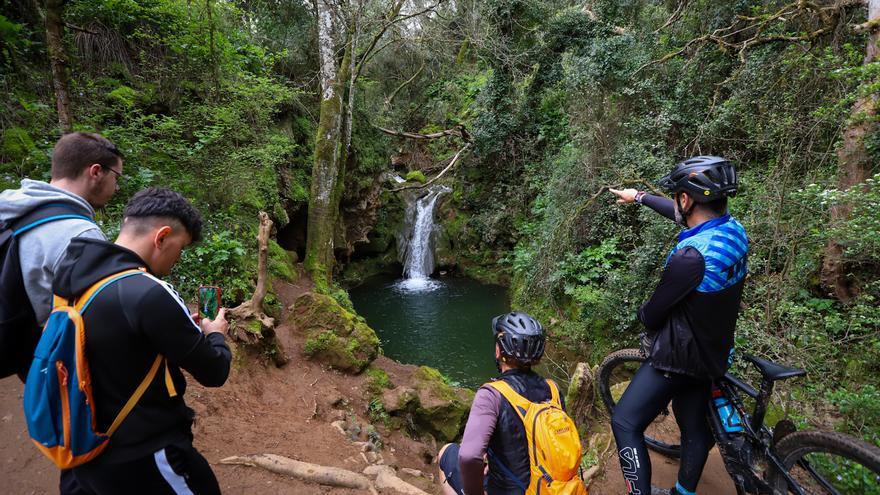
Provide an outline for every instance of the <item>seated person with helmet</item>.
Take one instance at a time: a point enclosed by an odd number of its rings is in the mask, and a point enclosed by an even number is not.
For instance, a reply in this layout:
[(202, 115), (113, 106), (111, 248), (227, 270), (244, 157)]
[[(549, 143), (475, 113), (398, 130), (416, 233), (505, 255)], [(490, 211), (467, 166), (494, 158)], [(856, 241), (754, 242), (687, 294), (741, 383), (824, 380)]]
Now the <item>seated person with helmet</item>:
[[(737, 175), (732, 163), (724, 158), (713, 156), (697, 156), (676, 164), (672, 172), (659, 181), (660, 187), (674, 195), (672, 200), (631, 189), (611, 190), (620, 204), (633, 203), (643, 204), (684, 227), (666, 261), (659, 283), (651, 296), (638, 310), (638, 317), (647, 329), (647, 338), (642, 340), (647, 359), (635, 375), (615, 408), (612, 418), (612, 426), (628, 494), (694, 495), (713, 440), (706, 418), (711, 380), (725, 374), (733, 351), (734, 333), (746, 272), (748, 241), (744, 227), (727, 212), (727, 198), (735, 196), (737, 191)], [(671, 402), (681, 433), (681, 459), (677, 483), (669, 490), (651, 487), (651, 465), (644, 438), (644, 430)]]
[[(512, 312), (497, 316), (492, 321), (496, 366), (501, 374), (497, 379), (482, 386), (476, 393), (461, 443), (444, 445), (438, 456), (443, 494), (473, 495), (530, 494), (536, 492), (557, 493), (557, 488), (569, 487), (564, 493), (587, 494), (578, 474), (580, 458), (580, 443), (575, 426), (565, 413), (558, 386), (532, 370), (544, 354), (545, 337), (542, 325), (526, 313)], [(553, 455), (536, 464), (530, 459), (530, 451), (563, 453)], [(538, 435), (525, 431), (524, 422), (538, 425)], [(551, 438), (552, 450), (544, 450), (541, 438)], [(539, 411), (545, 422), (536, 421)], [(541, 430), (543, 424), (553, 424), (548, 428)]]

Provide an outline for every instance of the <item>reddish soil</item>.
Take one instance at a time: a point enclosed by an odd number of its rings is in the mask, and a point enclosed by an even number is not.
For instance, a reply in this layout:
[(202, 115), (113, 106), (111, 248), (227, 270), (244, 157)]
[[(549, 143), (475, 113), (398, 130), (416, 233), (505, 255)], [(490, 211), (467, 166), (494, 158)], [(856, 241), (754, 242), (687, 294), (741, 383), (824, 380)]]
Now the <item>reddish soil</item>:
[[(696, 492), (716, 495), (736, 495), (735, 487), (726, 471), (717, 448), (713, 448)], [(590, 495), (619, 495), (625, 493), (625, 486), (614, 448), (605, 460), (605, 473), (594, 479), (589, 488)], [(677, 460), (665, 457), (654, 452), (650, 452), (652, 467), (652, 485), (663, 488), (669, 488), (675, 485), (679, 464)]]
[[(206, 389), (190, 378), (186, 396), (188, 404), (196, 411), (195, 444), (211, 464), (225, 493), (310, 495), (315, 494), (348, 494), (356, 491), (309, 484), (253, 467), (222, 465), (219, 460), (234, 455), (273, 453), (308, 462), (360, 471), (367, 465), (359, 447), (330, 424), (333, 420), (354, 418), (365, 427), (369, 422), (366, 395), (367, 376), (350, 376), (324, 369), (318, 364), (302, 358), (303, 336), (286, 323), (277, 329), (278, 337), (291, 362), (282, 368), (267, 365), (260, 356), (239, 352), (229, 379), (222, 388)], [(22, 385), (16, 377), (0, 380), (0, 477), (3, 493), (16, 494), (57, 493), (58, 470), (30, 444), (22, 412)], [(375, 425), (385, 445), (381, 455), (387, 465), (417, 469), (432, 476), (436, 469), (430, 463), (438, 446), (415, 441), (397, 431), (389, 431), (381, 425)], [(699, 488), (701, 492), (726, 495), (735, 493), (717, 454), (714, 450)], [(623, 493), (623, 483), (616, 460), (610, 456), (606, 472), (593, 482), (589, 493), (596, 495)], [(674, 484), (677, 466), (674, 462), (652, 454), (655, 477), (660, 487)], [(379, 356), (373, 365), (386, 370), (393, 384), (400, 385), (412, 368)], [(300, 285), (284, 284), (276, 287), (280, 299), (287, 305), (311, 287), (304, 277)], [(408, 481), (432, 493), (439, 493), (439, 486), (424, 478), (403, 477)]]

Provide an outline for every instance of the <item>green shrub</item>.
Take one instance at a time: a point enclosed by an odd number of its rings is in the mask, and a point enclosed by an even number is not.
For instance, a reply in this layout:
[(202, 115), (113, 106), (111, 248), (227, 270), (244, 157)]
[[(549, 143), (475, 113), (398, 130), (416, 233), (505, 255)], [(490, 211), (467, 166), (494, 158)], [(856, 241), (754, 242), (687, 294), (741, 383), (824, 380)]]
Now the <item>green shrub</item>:
[(845, 424), (845, 430), (854, 432), (862, 436), (865, 440), (874, 444), (880, 444), (880, 389), (874, 385), (867, 384), (859, 387), (850, 385), (836, 389), (826, 395), (826, 400), (837, 407), (844, 416)]
[(201, 242), (184, 250), (180, 261), (175, 267), (169, 279), (186, 299), (194, 296), (199, 285), (219, 285), (222, 289), (222, 297), (224, 305), (230, 306), (250, 296), (253, 289), (253, 278), (255, 274), (255, 264), (246, 260), (247, 251), (244, 244), (239, 240), (240, 236), (229, 230), (223, 230), (207, 234)]
[(393, 386), (387, 373), (382, 369), (370, 367), (366, 372), (367, 376), (367, 391), (370, 397), (378, 397), (380, 398), (385, 389), (391, 389)]

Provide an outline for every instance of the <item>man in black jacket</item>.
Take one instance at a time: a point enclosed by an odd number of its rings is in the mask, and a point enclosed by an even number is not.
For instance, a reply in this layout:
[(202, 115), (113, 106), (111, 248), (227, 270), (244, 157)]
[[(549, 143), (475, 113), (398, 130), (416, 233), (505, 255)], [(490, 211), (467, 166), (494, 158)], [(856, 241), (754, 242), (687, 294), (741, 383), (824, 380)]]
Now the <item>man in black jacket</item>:
[(185, 247), (200, 238), (202, 225), (200, 215), (180, 194), (166, 189), (150, 188), (136, 194), (125, 208), (121, 231), (115, 244), (100, 240), (79, 238), (72, 241), (53, 283), (54, 293), (73, 300), (98, 280), (124, 270), (139, 269), (145, 273), (117, 280), (97, 294), (84, 314), (86, 352), (92, 380), (98, 431), (106, 431), (148, 372), (157, 355), (162, 355), (166, 361), (136, 405), (110, 439), (108, 447), (98, 458), (72, 470), (83, 489), (94, 494), (171, 494), (180, 493), (211, 494), (220, 493), (217, 481), (206, 460), (193, 448), (191, 427), (194, 414), (183, 400), (186, 384), (181, 367), (202, 384), (211, 387), (221, 386), (228, 377), (231, 355), (224, 336), (228, 326), (222, 309), (214, 321), (204, 319), (197, 326), (180, 296), (171, 285), (157, 278), (168, 274)]
[[(660, 186), (674, 195), (672, 200), (629, 189), (610, 191), (618, 197), (618, 203), (641, 203), (687, 228), (679, 234), (677, 244), (668, 256), (659, 284), (650, 298), (639, 310), (638, 317), (647, 330), (646, 363), (639, 368), (614, 410), (611, 423), (628, 492), (632, 495), (664, 494), (694, 495), (713, 440), (706, 418), (712, 379), (722, 376), (727, 370), (734, 343), (734, 332), (745, 278), (748, 241), (744, 227), (727, 212), (727, 198), (736, 196), (737, 178), (733, 165), (722, 157), (698, 156), (678, 163), (670, 174), (659, 181)], [(676, 486), (669, 490), (651, 490), (651, 466), (644, 438), (644, 430), (671, 402), (681, 434), (681, 460)]]

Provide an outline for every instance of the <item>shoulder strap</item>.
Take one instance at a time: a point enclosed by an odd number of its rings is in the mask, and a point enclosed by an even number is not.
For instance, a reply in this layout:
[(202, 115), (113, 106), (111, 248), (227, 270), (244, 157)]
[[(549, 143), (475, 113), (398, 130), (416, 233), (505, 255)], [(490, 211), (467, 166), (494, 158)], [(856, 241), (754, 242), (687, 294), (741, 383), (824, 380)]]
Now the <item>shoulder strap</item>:
[(551, 401), (561, 409), (563, 408), (561, 403), (559, 390), (557, 385), (554, 381), (550, 379), (545, 379), (550, 389), (551, 393)]
[(10, 227), (13, 231), (13, 236), (18, 236), (33, 228), (43, 224), (59, 220), (68, 219), (79, 219), (94, 223), (94, 220), (85, 214), (81, 208), (75, 208), (74, 206), (62, 203), (50, 203), (48, 204), (39, 206), (12, 222)]
[[(165, 364), (165, 383), (169, 396), (173, 397), (177, 395), (166, 360), (160, 353), (155, 359), (149, 371), (117, 416), (105, 434), (110, 437), (119, 427), (143, 395), (156, 376), (160, 365)], [(91, 286), (77, 299), (74, 308), (81, 314), (85, 311), (96, 296), (105, 288), (114, 282), (127, 277), (144, 273), (142, 269), (128, 269), (108, 276), (98, 281)], [(85, 367), (85, 359), (77, 359), (78, 376), (85, 376), (89, 373), (80, 367)], [(77, 340), (78, 354), (84, 349), (84, 336), (78, 336)], [(67, 300), (55, 294), (56, 308), (60, 303), (67, 306)]]
[(99, 293), (105, 288), (112, 283), (123, 278), (138, 274), (143, 274), (144, 270), (134, 269), (128, 269), (108, 276), (100, 280), (87, 289), (82, 295), (77, 298), (75, 308), (78, 312), (83, 313), (88, 307), (94, 298)]
[(118, 414), (105, 434), (110, 437), (116, 430), (131, 411), (150, 385), (155, 377), (159, 367), (162, 363), (164, 359), (161, 355), (157, 355), (147, 375), (142, 381), (127, 402), (123, 408)]
[(514, 391), (512, 387), (503, 380), (498, 380), (486, 383), (486, 386), (492, 387), (504, 396), (523, 421), (525, 421), (525, 417), (532, 402), (523, 397), (515, 391)]
[[(133, 275), (143, 273), (143, 270), (134, 269), (130, 269), (112, 274), (99, 280), (93, 284), (81, 295), (77, 299), (74, 307), (78, 313), (83, 313), (95, 296), (107, 286), (117, 280)], [(70, 305), (70, 300), (61, 296), (53, 295), (53, 307), (57, 308)]]

